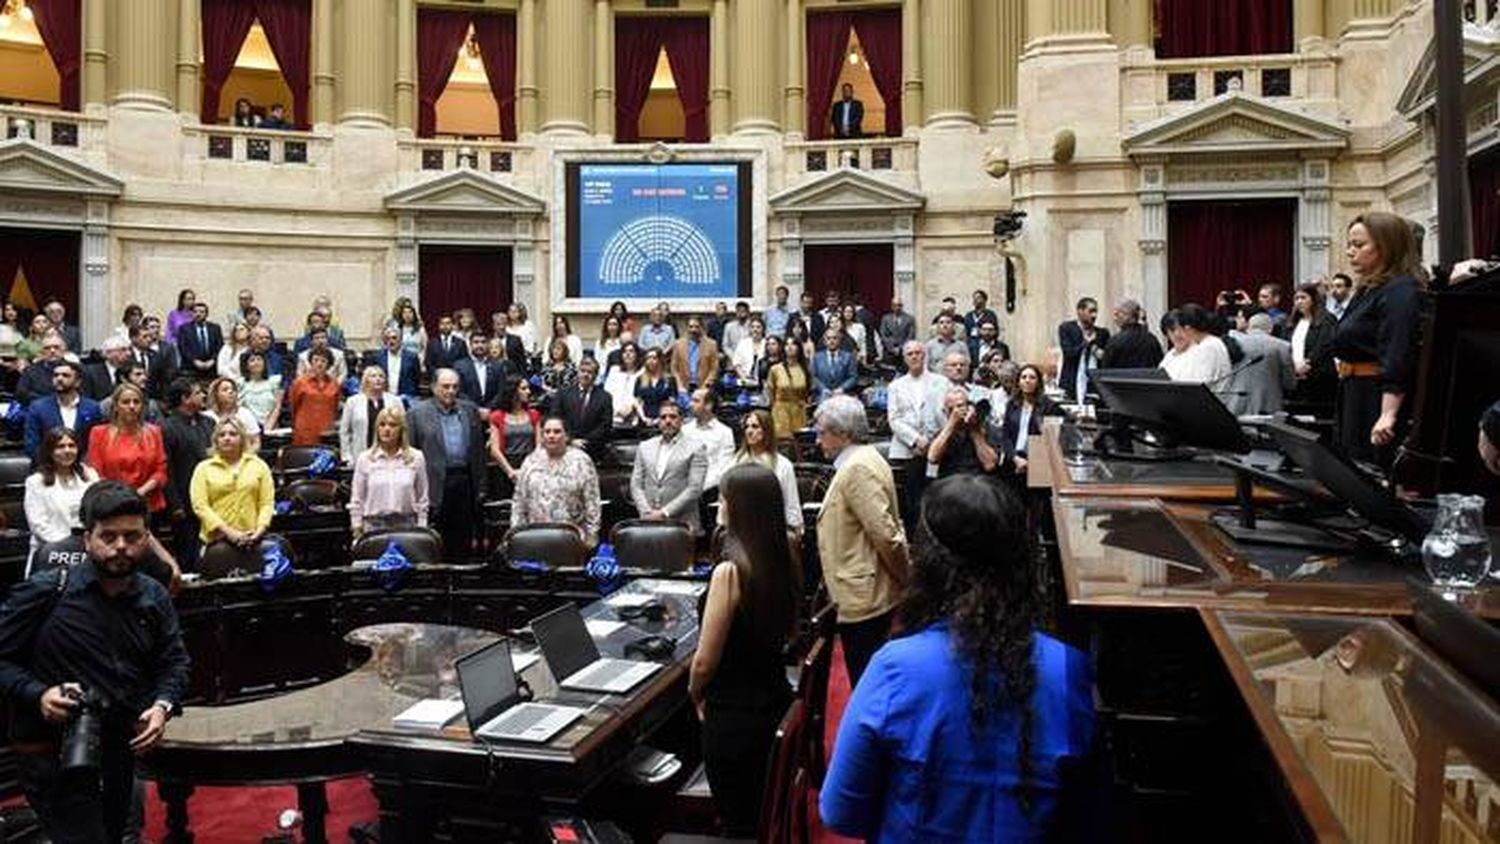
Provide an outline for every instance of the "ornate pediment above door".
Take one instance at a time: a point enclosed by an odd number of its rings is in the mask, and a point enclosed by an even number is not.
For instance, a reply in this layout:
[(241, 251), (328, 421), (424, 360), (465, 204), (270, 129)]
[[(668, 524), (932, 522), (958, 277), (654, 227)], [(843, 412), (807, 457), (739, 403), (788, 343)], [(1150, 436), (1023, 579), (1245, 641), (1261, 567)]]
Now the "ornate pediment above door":
[(1263, 99), (1232, 91), (1204, 102), (1201, 106), (1141, 126), (1122, 142), (1126, 154), (1135, 159), (1204, 155), (1223, 156), (1264, 156), (1268, 154), (1314, 154), (1319, 157), (1331, 157), (1348, 146), (1350, 132), (1346, 127), (1326, 119), (1286, 108)]

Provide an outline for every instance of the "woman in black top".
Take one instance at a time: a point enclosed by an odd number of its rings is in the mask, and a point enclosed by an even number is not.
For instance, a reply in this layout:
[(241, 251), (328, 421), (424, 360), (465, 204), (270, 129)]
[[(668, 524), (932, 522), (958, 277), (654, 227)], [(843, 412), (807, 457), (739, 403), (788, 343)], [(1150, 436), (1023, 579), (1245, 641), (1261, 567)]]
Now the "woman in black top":
[(1305, 282), (1297, 286), (1293, 301), (1293, 308), (1287, 323), (1286, 337), (1293, 343), (1293, 356), (1297, 383), (1291, 399), (1297, 412), (1309, 413), (1326, 419), (1331, 413), (1337, 388), (1337, 378), (1332, 355), (1332, 341), (1337, 321), (1324, 307), (1322, 294), (1318, 282)]
[(1015, 389), (1005, 406), (999, 428), (1002, 457), (998, 466), (1000, 474), (1024, 477), (1026, 473), (1029, 437), (1041, 433), (1041, 424), (1043, 416), (1062, 416), (1063, 412), (1059, 404), (1045, 394), (1041, 369), (1034, 364), (1026, 364), (1018, 371)]
[(1338, 359), (1337, 430), (1339, 444), (1352, 458), (1389, 467), (1394, 448), (1409, 416), (1406, 400), (1417, 350), (1417, 333), (1422, 295), (1415, 273), (1419, 259), (1411, 227), (1405, 219), (1386, 212), (1370, 212), (1356, 218), (1349, 226), (1346, 254), (1357, 281), (1354, 293), (1332, 336), (1331, 353)]
[(765, 776), (776, 728), (792, 698), (783, 663), (783, 650), (797, 623), (801, 579), (789, 543), (780, 483), (773, 471), (756, 462), (737, 464), (722, 477), (720, 488), (727, 530), (725, 553), (728, 559), (715, 567), (701, 613), (700, 637), (690, 670), (689, 693), (702, 724), (702, 749), (706, 772), (725, 835), (750, 837), (755, 835)]

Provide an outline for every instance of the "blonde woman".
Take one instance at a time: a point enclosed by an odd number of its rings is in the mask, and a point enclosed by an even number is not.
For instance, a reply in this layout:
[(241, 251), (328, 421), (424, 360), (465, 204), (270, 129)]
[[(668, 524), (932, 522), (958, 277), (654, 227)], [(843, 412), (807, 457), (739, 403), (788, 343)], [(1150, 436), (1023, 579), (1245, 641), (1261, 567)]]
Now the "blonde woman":
[(386, 378), (384, 370), (377, 366), (366, 366), (361, 375), (359, 393), (345, 400), (338, 427), (340, 452), (346, 463), (353, 464), (358, 456), (376, 443), (376, 421), (379, 413), (388, 406), (401, 407), (400, 399), (386, 396)]
[(152, 515), (161, 513), (166, 505), (167, 462), (162, 433), (159, 428), (144, 421), (146, 398), (144, 392), (133, 383), (126, 382), (117, 385), (111, 396), (111, 411), (108, 424), (95, 426), (89, 433), (87, 460), (101, 479), (118, 480), (134, 488), (146, 501)]
[[(743, 433), (742, 446), (736, 453), (733, 465), (756, 463), (772, 470), (781, 488), (785, 519), (788, 529), (799, 535), (805, 527), (793, 461), (778, 453), (773, 419), (771, 413), (763, 409), (755, 409), (745, 416), (742, 427)], [(724, 525), (726, 518), (721, 495), (721, 506), (719, 510), (719, 524)]]
[(247, 447), (247, 436), (240, 422), (232, 416), (219, 420), (214, 429), (210, 456), (195, 467), (190, 487), (190, 501), (201, 526), (200, 538), (205, 545), (218, 541), (225, 541), (242, 548), (253, 548), (265, 533), (274, 514), (275, 492), (270, 466)]
[(217, 422), (229, 418), (234, 418), (239, 422), (246, 438), (246, 448), (252, 451), (258, 451), (262, 429), (260, 421), (254, 412), (240, 404), (239, 382), (227, 376), (221, 376), (210, 382), (204, 413)]
[(230, 335), (223, 344), (217, 357), (217, 372), (222, 376), (238, 379), (241, 373), (240, 362), (241, 355), (248, 351), (250, 346), (250, 325), (241, 322), (235, 324), (230, 331)]
[(355, 538), (370, 532), (427, 526), (429, 503), (427, 474), (423, 453), (408, 445), (405, 412), (394, 405), (380, 410), (374, 419), (375, 441), (373, 446), (361, 452), (355, 460), (350, 505), (351, 525)]

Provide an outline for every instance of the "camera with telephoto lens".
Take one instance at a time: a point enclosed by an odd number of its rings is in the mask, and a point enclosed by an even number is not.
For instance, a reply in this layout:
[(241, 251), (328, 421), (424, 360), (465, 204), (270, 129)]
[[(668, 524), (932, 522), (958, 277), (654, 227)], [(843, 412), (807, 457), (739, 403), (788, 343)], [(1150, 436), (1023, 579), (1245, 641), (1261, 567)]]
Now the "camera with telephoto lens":
[(60, 746), (61, 767), (65, 770), (99, 769), (101, 761), (101, 745), (105, 704), (104, 699), (91, 689), (85, 689), (80, 693), (71, 691), (69, 695), (78, 705), (74, 714), (64, 726)]

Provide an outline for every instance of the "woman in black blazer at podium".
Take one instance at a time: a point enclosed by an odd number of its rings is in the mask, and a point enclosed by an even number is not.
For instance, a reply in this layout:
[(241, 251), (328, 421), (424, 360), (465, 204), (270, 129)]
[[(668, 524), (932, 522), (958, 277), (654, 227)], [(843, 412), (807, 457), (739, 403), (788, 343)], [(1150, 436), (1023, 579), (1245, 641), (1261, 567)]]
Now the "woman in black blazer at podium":
[(1016, 389), (1005, 406), (1000, 426), (1000, 432), (1002, 457), (997, 468), (1000, 475), (1024, 478), (1026, 473), (1029, 436), (1040, 434), (1042, 417), (1064, 415), (1061, 406), (1045, 394), (1041, 370), (1035, 364), (1026, 364), (1019, 369)]

